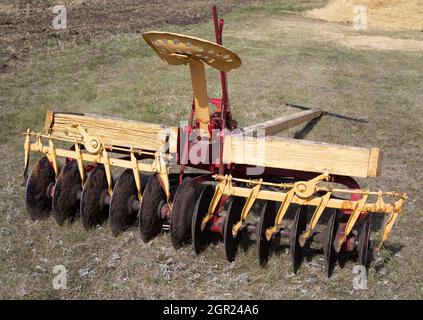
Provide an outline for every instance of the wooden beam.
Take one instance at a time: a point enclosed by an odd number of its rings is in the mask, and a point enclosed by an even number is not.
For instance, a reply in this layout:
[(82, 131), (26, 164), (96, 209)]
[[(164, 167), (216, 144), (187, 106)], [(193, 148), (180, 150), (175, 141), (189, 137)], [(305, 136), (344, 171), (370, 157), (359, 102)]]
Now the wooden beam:
[(312, 109), (310, 110), (304, 111), (281, 117), (264, 122), (260, 123), (244, 128), (244, 132), (251, 131), (256, 131), (260, 129), (264, 130), (265, 135), (273, 135), (278, 133), (283, 130), (311, 121), (311, 120), (319, 117), (322, 115), (322, 111), (318, 109)]
[(90, 135), (98, 139), (102, 143), (108, 145), (137, 148), (145, 150), (154, 151), (160, 150), (168, 142), (168, 152), (173, 153), (177, 152), (177, 146), (178, 128), (149, 123), (138, 121), (128, 120), (90, 114), (63, 113), (47, 111), (45, 128), (52, 136), (60, 138), (77, 138), (81, 137), (81, 133), (77, 126), (80, 125)]
[(258, 138), (239, 135), (234, 135), (225, 137), (223, 159), (224, 163), (242, 164), (256, 166), (260, 166), (272, 168), (281, 168), (311, 172), (322, 173), (326, 170), (331, 174), (356, 177), (377, 177), (380, 173), (382, 154), (379, 149), (356, 148), (347, 146), (278, 137), (268, 136), (264, 138)]
[(372, 177), (376, 177), (380, 175), (381, 174), (381, 170), (383, 157), (383, 153), (377, 148), (371, 148), (370, 151), (370, 155), (368, 172), (368, 176)]

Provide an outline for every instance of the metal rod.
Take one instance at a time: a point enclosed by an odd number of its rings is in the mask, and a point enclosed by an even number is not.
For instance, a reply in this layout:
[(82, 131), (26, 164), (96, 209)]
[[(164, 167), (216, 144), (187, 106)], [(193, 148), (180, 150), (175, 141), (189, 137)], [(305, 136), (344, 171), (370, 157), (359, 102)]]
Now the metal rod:
[[(359, 117), (351, 116), (349, 116), (333, 112), (327, 111), (322, 111), (323, 116), (324, 115), (327, 115), (343, 119), (348, 120), (359, 122), (367, 123), (369, 122), (368, 119)], [(285, 103), (285, 105), (291, 107), (303, 110), (310, 110), (315, 108), (313, 108), (304, 106), (290, 103)]]
[(356, 194), (362, 194), (384, 196), (390, 196), (403, 198), (407, 198), (406, 194), (396, 192), (392, 192), (372, 191), (363, 190), (351, 189), (353, 190), (347, 189), (328, 188), (326, 187), (316, 187), (316, 191), (337, 192), (341, 193)]
[[(233, 178), (232, 176), (231, 181), (240, 182), (251, 184), (255, 184), (255, 185), (259, 184), (265, 186), (271, 186), (281, 188), (285, 188), (283, 189), (289, 188), (293, 188), (294, 186), (294, 184), (290, 183), (275, 183), (260, 181), (245, 179), (237, 178)], [(220, 175), (213, 175), (212, 177), (216, 180), (222, 181), (223, 180), (227, 179), (227, 177)]]

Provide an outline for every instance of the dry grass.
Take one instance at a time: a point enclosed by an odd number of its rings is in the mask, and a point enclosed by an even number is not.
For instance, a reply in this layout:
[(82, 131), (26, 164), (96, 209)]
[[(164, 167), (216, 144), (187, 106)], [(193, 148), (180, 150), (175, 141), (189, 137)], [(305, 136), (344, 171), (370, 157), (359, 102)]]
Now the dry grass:
[(330, 21), (352, 23), (354, 15), (353, 8), (357, 5), (361, 5), (367, 8), (369, 27), (374, 28), (395, 30), (400, 29), (423, 30), (423, 3), (419, 0), (332, 0), (326, 7), (312, 10), (305, 12), (307, 16), (319, 19)]
[[(0, 74), (0, 156), (2, 160), (0, 171), (3, 182), (0, 186), (0, 298), (129, 298), (270, 299), (340, 299), (353, 298), (376, 299), (422, 299), (422, 229), (423, 201), (419, 196), (421, 183), (423, 124), (421, 77), (422, 62), (420, 52), (396, 50), (373, 50), (360, 47), (348, 48), (333, 41), (318, 37), (312, 30), (329, 28), (336, 32), (350, 34), (345, 26), (306, 19), (297, 15), (281, 14), (288, 6), (285, 1), (269, 4), (253, 5), (237, 9), (226, 15), (225, 44), (241, 55), (244, 67), (228, 76), (234, 115), (242, 126), (294, 111), (279, 107), (284, 102), (296, 102), (346, 114), (357, 114), (369, 118), (370, 124), (356, 124), (326, 117), (308, 134), (307, 139), (358, 146), (380, 146), (385, 154), (382, 177), (359, 182), (373, 189), (408, 191), (410, 199), (386, 246), (372, 265), (369, 276), (369, 290), (354, 290), (352, 286), (354, 260), (347, 261), (344, 268), (337, 267), (331, 280), (324, 279), (322, 255), (316, 246), (317, 253), (302, 265), (297, 275), (292, 274), (286, 247), (281, 247), (264, 270), (258, 266), (254, 243), (231, 264), (225, 260), (221, 244), (210, 247), (203, 255), (196, 257), (190, 245), (176, 252), (172, 248), (169, 235), (163, 234), (148, 244), (143, 244), (136, 227), (117, 238), (112, 237), (108, 224), (91, 232), (84, 231), (80, 222), (60, 227), (51, 219), (34, 223), (29, 221), (24, 207), (22, 177), (23, 150), (21, 132), (30, 127), (35, 130), (42, 128), (45, 111), (51, 108), (64, 111), (85, 111), (173, 125), (186, 118), (191, 105), (189, 74), (185, 67), (167, 67), (144, 43), (140, 34), (110, 36), (97, 41), (77, 44), (70, 42), (49, 52), (33, 55), (9, 73)], [(188, 27), (167, 25), (162, 28), (212, 39), (211, 26), (209, 22)], [(52, 288), (53, 266), (63, 264), (69, 272), (68, 289), (56, 291)], [(218, 79), (215, 73), (209, 71), (210, 95), (217, 96)], [(407, 39), (420, 39), (414, 32), (396, 34)], [(296, 130), (289, 130), (283, 134), (292, 137)], [(366, 36), (380, 35), (369, 31)]]

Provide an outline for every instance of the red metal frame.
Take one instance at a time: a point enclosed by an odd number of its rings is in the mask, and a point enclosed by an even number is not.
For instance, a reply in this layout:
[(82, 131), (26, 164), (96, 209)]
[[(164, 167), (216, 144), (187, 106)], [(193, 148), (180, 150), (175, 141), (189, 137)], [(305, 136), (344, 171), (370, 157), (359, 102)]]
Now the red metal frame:
[[(211, 115), (211, 119), (209, 127), (209, 136), (211, 139), (213, 130), (219, 129), (219, 163), (210, 163), (208, 166), (208, 171), (213, 172), (218, 169), (220, 174), (224, 173), (223, 156), (223, 143), (226, 130), (227, 128), (230, 132), (237, 127), (237, 123), (232, 118), (232, 114), (230, 110), (227, 79), (226, 72), (221, 71), (220, 73), (222, 96), (221, 98), (209, 98), (209, 102), (215, 106), (215, 112)], [(188, 154), (189, 156), (190, 145), (189, 138), (194, 129), (198, 129), (199, 125), (198, 121), (194, 120), (195, 110), (195, 104), (193, 100), (192, 107), (190, 114), (188, 126), (185, 128), (186, 140), (183, 147), (182, 153), (179, 158), (181, 164), (180, 169), (180, 182), (182, 182), (185, 166), (189, 160)], [(218, 19), (217, 9), (216, 5), (213, 5), (212, 10), (212, 15), (214, 26), (216, 44), (222, 45), (223, 30), (224, 24), (224, 19)]]
[[(237, 122), (233, 120), (229, 100), (227, 74), (221, 70), (220, 74), (222, 98), (209, 98), (209, 102), (215, 106), (215, 110), (212, 114), (210, 124), (208, 128), (210, 140), (212, 142), (212, 133), (214, 129), (219, 129), (219, 163), (199, 164), (195, 165), (189, 162), (189, 152), (191, 145), (196, 142), (190, 142), (189, 138), (195, 129), (199, 129), (199, 123), (195, 118), (195, 104), (193, 99), (188, 125), (184, 130), (186, 135), (182, 152), (179, 158), (180, 170), (180, 183), (184, 176), (184, 171), (187, 166), (211, 172), (194, 180), (197, 184), (211, 179), (211, 175), (218, 170), (220, 174), (233, 174), (240, 178), (249, 178), (246, 172), (248, 166), (232, 164), (227, 166), (223, 165), (223, 143), (225, 134), (237, 128)], [(277, 168), (264, 168), (264, 172), (259, 176), (264, 179), (271, 179), (277, 177), (281, 177), (292, 178), (296, 180), (305, 180), (312, 179), (318, 175), (318, 173), (300, 171)], [(215, 40), (218, 45), (223, 45), (223, 35), (224, 19), (218, 19), (216, 4), (212, 6), (212, 15), (214, 26), (215, 36)], [(216, 209), (215, 215), (211, 221), (209, 227), (212, 232), (222, 233), (223, 218), (219, 215), (227, 198), (223, 196)], [(351, 189), (360, 189), (359, 185), (352, 177), (342, 176), (332, 176), (333, 182), (341, 184)], [(349, 236), (347, 240), (343, 245), (342, 250), (350, 251), (354, 249), (354, 236)], [(352, 194), (351, 199), (356, 200), (360, 199), (362, 195), (356, 194)], [(344, 218), (347, 218), (351, 213), (351, 211), (343, 210)], [(338, 234), (342, 235), (345, 224), (342, 222)], [(210, 154), (211, 154), (212, 143), (210, 141)], [(363, 214), (360, 219), (367, 215)]]

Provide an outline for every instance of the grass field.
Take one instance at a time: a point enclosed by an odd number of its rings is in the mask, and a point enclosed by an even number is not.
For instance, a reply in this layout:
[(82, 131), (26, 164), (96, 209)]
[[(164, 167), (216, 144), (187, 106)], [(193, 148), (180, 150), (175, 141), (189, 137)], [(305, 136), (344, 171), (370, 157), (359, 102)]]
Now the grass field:
[[(141, 33), (115, 32), (56, 41), (36, 41), (34, 52), (26, 55), (0, 75), (0, 178), (0, 298), (128, 298), (157, 299), (161, 298), (236, 299), (344, 299), (349, 298), (378, 299), (423, 299), (422, 223), (423, 203), (421, 196), (423, 136), (423, 64), (421, 47), (423, 40), (421, 32), (354, 31), (351, 26), (307, 19), (300, 15), (304, 9), (323, 5), (328, 1), (318, 0), (275, 0), (238, 6), (225, 14), (224, 45), (241, 55), (243, 66), (228, 76), (233, 113), (241, 127), (295, 111), (281, 106), (285, 101), (319, 107), (325, 110), (369, 118), (369, 124), (358, 124), (324, 116), (305, 139), (367, 147), (379, 146), (384, 152), (382, 176), (376, 179), (360, 180), (364, 188), (406, 191), (410, 197), (385, 247), (372, 264), (369, 274), (368, 290), (354, 290), (352, 285), (354, 261), (347, 261), (344, 268), (337, 267), (329, 281), (324, 276), (322, 255), (316, 255), (304, 262), (297, 275), (292, 274), (287, 249), (280, 250), (265, 269), (259, 268), (254, 245), (239, 254), (232, 265), (226, 261), (221, 244), (211, 247), (198, 258), (190, 245), (175, 253), (167, 233), (146, 244), (142, 243), (136, 227), (116, 238), (112, 237), (108, 224), (86, 233), (80, 222), (60, 227), (51, 219), (35, 222), (29, 220), (25, 211), (23, 179), (21, 175), (23, 164), (23, 139), (21, 135), (26, 129), (42, 130), (46, 109), (74, 112), (88, 112), (174, 125), (187, 118), (191, 105), (191, 89), (188, 68), (165, 65), (143, 41)], [(184, 33), (213, 40), (212, 21), (206, 19), (197, 24), (185, 25), (157, 22), (155, 29)], [(54, 265), (64, 265), (68, 271), (68, 290), (54, 290), (52, 286)], [(209, 68), (209, 96), (219, 96), (218, 75)], [(293, 137), (297, 130), (291, 128), (282, 135)]]

